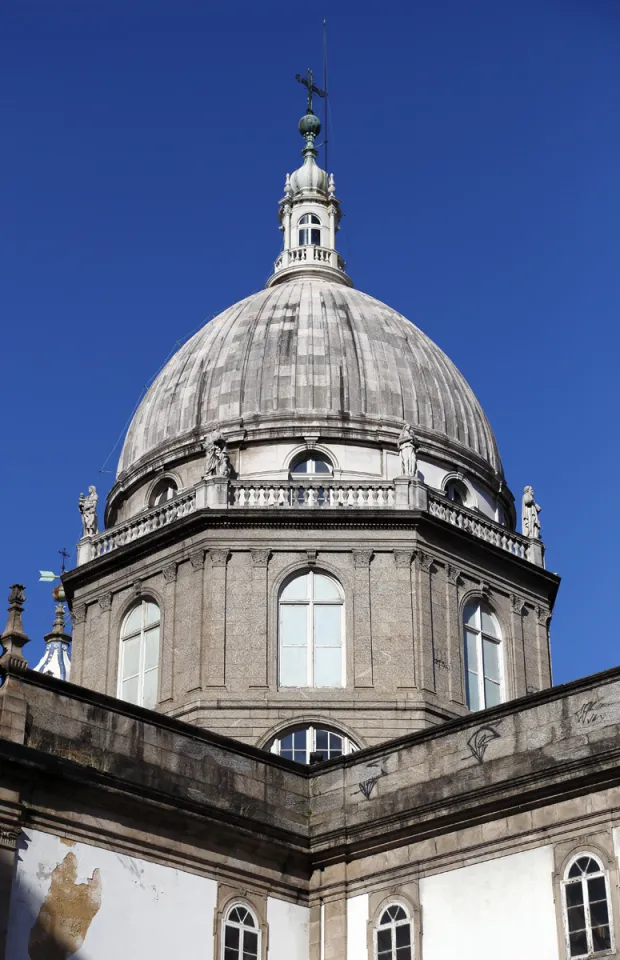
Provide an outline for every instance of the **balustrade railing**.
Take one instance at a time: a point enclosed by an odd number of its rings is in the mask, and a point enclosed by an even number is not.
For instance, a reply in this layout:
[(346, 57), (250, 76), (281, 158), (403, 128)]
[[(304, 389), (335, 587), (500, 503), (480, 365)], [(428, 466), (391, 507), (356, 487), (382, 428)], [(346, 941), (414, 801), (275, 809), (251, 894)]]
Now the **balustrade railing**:
[(483, 540), (526, 560), (530, 559), (529, 555), (532, 542), (527, 538), (509, 530), (500, 524), (482, 517), (479, 513), (467, 509), (456, 503), (429, 491), (428, 496), (428, 511), (430, 515), (437, 517)]
[(345, 264), (343, 259), (335, 250), (314, 245), (307, 245), (291, 248), (282, 252), (275, 262), (274, 269), (276, 271), (288, 266), (306, 262), (313, 263), (325, 264), (345, 273)]
[(394, 484), (389, 482), (382, 483), (364, 481), (355, 483), (288, 481), (284, 483), (256, 483), (235, 481), (230, 484), (231, 490), (230, 504), (234, 507), (373, 507), (378, 508), (393, 507), (395, 502)]
[[(408, 484), (418, 488), (424, 495), (421, 501), (415, 499), (405, 480), (341, 482), (327, 477), (325, 481), (309, 480), (288, 480), (283, 482), (231, 481), (220, 478), (210, 478), (174, 498), (94, 536), (83, 538), (78, 545), (78, 564), (100, 557), (172, 523), (198, 510), (214, 508), (221, 509), (286, 509), (293, 508), (316, 509), (418, 509), (453, 525), (473, 536), (534, 564), (543, 565), (544, 547), (540, 540), (531, 540), (499, 524), (432, 491), (422, 483)], [(397, 497), (397, 486), (402, 481), (404, 485)]]

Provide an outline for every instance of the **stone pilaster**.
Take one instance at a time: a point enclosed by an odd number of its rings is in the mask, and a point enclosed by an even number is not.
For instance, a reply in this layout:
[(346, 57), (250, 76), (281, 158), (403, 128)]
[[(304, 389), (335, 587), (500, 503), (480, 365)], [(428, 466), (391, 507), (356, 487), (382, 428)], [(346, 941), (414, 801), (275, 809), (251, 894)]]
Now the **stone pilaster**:
[(204, 602), (204, 565), (205, 553), (203, 547), (190, 552), (189, 558), (192, 581), (189, 600), (190, 606), (189, 629), (186, 641), (189, 653), (188, 664), (187, 693), (192, 692), (200, 689), (202, 684), (202, 667), (204, 656), (203, 606)]
[(550, 647), (550, 641), (549, 632), (551, 620), (551, 614), (547, 608), (536, 607), (536, 628), (538, 660), (538, 668), (540, 689), (544, 689), (551, 685), (552, 679), (551, 670)]
[(161, 646), (162, 654), (160, 684), (160, 701), (164, 702), (174, 699), (174, 671), (175, 649), (176, 613), (176, 597), (177, 563), (173, 562), (163, 568), (165, 607), (163, 621), (163, 638)]
[(72, 631), (73, 636), (71, 658), (71, 682), (82, 685), (85, 640), (87, 611), (86, 603), (78, 602), (73, 607), (71, 611)]
[(17, 843), (20, 832), (16, 824), (6, 824), (0, 821), (0, 960), (7, 958), (6, 945), (10, 914), (10, 902), (17, 850)]
[(268, 567), (271, 551), (267, 549), (251, 549), (252, 567), (252, 628), (249, 643), (248, 655), (254, 664), (252, 678), (251, 687), (269, 687), (269, 671), (270, 653), (268, 640), (267, 617)]
[(100, 610), (100, 634), (104, 641), (106, 650), (105, 665), (105, 692), (111, 696), (115, 696), (117, 692), (117, 672), (116, 668), (118, 660), (118, 643), (111, 635), (111, 614), (113, 599), (112, 592), (106, 592), (97, 599)]
[(373, 682), (371, 611), (370, 578), (370, 564), (372, 557), (372, 550), (353, 550), (354, 572), (354, 683), (356, 687), (373, 687)]
[(416, 683), (414, 636), (413, 619), (412, 560), (413, 550), (394, 550), (396, 592), (398, 599), (395, 619), (397, 620), (403, 640), (401, 649), (405, 655), (403, 662), (399, 665), (398, 687), (415, 687)]
[(420, 688), (430, 691), (435, 691), (435, 671), (432, 603), (431, 579), (434, 568), (432, 557), (422, 552), (418, 552), (416, 559), (418, 590), (418, 619), (417, 650), (418, 654), (417, 675)]
[(511, 623), (512, 645), (513, 675), (513, 691), (506, 691), (507, 697), (518, 697), (524, 695), (527, 691), (523, 623), (524, 601), (516, 595), (511, 595)]
[(464, 655), (464, 649), (463, 628), (459, 600), (459, 589), (463, 582), (462, 574), (458, 569), (449, 565), (446, 569), (446, 625), (449, 666), (449, 697), (451, 701), (464, 704), (464, 677), (463, 673)]
[(230, 552), (226, 549), (218, 549), (210, 551), (211, 564), (210, 591), (210, 625), (208, 647), (206, 655), (206, 686), (211, 687), (215, 686), (220, 687), (224, 686), (226, 681), (226, 589), (227, 563)]

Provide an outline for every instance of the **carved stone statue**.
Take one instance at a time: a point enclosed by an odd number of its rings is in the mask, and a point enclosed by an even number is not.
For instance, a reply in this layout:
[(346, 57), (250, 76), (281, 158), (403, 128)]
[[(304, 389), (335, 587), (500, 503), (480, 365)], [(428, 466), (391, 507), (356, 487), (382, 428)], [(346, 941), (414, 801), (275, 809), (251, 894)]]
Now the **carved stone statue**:
[(207, 477), (216, 475), (218, 464), (218, 447), (213, 435), (205, 442), (205, 465), (204, 476)]
[(89, 491), (87, 495), (80, 493), (79, 502), (79, 508), (82, 518), (82, 537), (95, 535), (98, 531), (97, 507), (98, 501), (98, 496), (95, 486), (91, 485), (88, 489)]
[(542, 508), (535, 501), (533, 486), (525, 486), (522, 500), (522, 533), (531, 539), (535, 539), (540, 540), (541, 526), (538, 515)]
[(226, 442), (220, 433), (214, 431), (205, 443), (205, 470), (204, 474), (205, 478), (215, 476), (224, 477), (228, 478), (231, 473), (231, 465)]
[(418, 445), (415, 438), (411, 424), (405, 422), (398, 438), (398, 443), (401, 459), (402, 475), (412, 477), (417, 477), (417, 455)]
[(222, 447), (217, 449), (218, 453), (217, 472), (217, 476), (228, 478), (231, 473), (231, 465), (225, 442)]

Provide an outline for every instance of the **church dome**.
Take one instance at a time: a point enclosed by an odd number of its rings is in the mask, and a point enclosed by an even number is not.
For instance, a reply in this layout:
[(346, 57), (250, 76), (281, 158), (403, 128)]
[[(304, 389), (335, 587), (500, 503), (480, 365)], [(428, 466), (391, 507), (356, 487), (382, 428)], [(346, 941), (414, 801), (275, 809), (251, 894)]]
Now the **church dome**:
[(383, 303), (340, 282), (307, 275), (301, 270), (299, 275), (253, 295), (224, 311), (201, 329), (170, 360), (149, 389), (130, 425), (119, 462), (119, 475), (127, 476), (160, 456), (196, 447), (216, 425), (229, 440), (268, 440), (314, 433), (360, 443), (394, 442), (404, 420), (411, 423), (424, 449), (438, 457), (466, 464), (488, 477), (501, 473), (501, 463), (492, 430), (471, 388), (444, 352), (410, 321)]

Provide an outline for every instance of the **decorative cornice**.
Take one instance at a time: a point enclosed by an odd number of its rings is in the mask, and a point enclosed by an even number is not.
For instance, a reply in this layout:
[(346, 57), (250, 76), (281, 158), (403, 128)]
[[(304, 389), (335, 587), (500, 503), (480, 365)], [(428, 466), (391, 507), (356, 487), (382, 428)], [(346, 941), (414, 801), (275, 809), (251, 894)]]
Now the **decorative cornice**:
[(177, 576), (177, 569), (178, 565), (175, 561), (163, 567), (162, 572), (163, 576), (166, 583), (172, 583), (176, 582)]
[(271, 554), (271, 550), (267, 549), (252, 549), (251, 552), (252, 563), (255, 568), (267, 568)]
[(369, 566), (373, 556), (373, 550), (354, 550), (352, 551), (354, 564), (355, 568), (363, 568)]
[(225, 567), (227, 563), (230, 553), (229, 549), (217, 549), (210, 551), (211, 563), (213, 567)]

